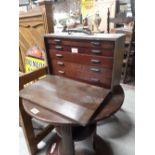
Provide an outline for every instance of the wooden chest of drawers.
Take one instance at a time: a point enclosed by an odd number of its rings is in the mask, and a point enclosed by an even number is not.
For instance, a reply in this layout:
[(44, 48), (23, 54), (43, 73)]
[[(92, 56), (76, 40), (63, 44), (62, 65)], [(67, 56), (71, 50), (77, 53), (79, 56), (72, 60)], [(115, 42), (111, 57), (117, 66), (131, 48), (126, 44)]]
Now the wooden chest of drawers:
[(62, 76), (76, 80), (92, 84), (98, 86), (110, 89), (112, 90), (115, 85), (119, 85), (121, 76), (121, 71), (123, 58), (124, 46), (124, 39), (125, 39), (123, 34), (112, 34), (90, 35), (86, 35), (78, 36), (78, 34), (72, 34), (70, 35), (63, 33), (59, 34), (49, 34), (45, 35), (44, 39), (45, 43), (47, 59), (48, 63), (49, 71), (50, 74), (58, 75)]

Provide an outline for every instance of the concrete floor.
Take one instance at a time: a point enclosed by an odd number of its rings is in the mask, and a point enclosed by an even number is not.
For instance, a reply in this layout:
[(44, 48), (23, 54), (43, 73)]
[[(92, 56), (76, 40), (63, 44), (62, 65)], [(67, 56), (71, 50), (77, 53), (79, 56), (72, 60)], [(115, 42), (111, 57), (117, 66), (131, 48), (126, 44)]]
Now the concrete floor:
[[(97, 146), (96, 151), (97, 149), (96, 155), (134, 155), (135, 153), (135, 93), (134, 86), (126, 85), (122, 85), (125, 92), (125, 100), (123, 105), (121, 109), (113, 116), (105, 121), (100, 122), (98, 123), (97, 132)], [(89, 145), (88, 140), (80, 142), (79, 142), (75, 144), (75, 148), (77, 152), (76, 155), (95, 155), (94, 151), (93, 151)], [(20, 141), (19, 148), (20, 148), (19, 153), (21, 155), (29, 155), (24, 138), (23, 133), (21, 127), (19, 130), (19, 143)], [(45, 155), (45, 151), (48, 146), (46, 147), (42, 147), (50, 141), (53, 134), (52, 132), (44, 141), (40, 143), (40, 148), (43, 148), (38, 155)]]

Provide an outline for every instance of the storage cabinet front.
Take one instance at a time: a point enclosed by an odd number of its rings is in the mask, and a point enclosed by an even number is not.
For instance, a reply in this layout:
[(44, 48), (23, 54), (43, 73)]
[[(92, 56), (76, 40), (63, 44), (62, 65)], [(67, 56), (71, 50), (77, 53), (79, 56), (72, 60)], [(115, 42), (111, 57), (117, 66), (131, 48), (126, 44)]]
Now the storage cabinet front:
[(53, 74), (66, 77), (80, 81), (86, 82), (95, 85), (103, 87), (110, 88), (111, 86), (112, 74), (113, 62), (114, 46), (114, 42), (112, 41), (106, 41), (86, 40), (68, 39), (52, 38), (48, 38), (47, 42), (49, 55), (50, 59), (51, 72)]
[(94, 41), (86, 40), (88, 41), (82, 40), (75, 41), (69, 40), (62, 41), (59, 39), (60, 42), (55, 42), (53, 41), (58, 39), (48, 39), (48, 43), (49, 49), (53, 52), (63, 51), (65, 52), (76, 53), (92, 55), (100, 56), (113, 57), (114, 51), (113, 53), (114, 46), (114, 42), (106, 41), (103, 43), (100, 41)]

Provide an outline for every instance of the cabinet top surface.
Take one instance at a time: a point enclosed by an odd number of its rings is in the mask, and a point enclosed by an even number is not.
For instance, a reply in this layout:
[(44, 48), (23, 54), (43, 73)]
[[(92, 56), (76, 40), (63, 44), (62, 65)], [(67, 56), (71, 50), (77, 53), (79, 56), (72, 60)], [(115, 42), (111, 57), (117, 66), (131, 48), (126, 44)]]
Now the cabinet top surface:
[(118, 33), (120, 34), (113, 33), (107, 34), (108, 33), (98, 34), (94, 34), (90, 35), (83, 33), (73, 33), (69, 34), (66, 32), (63, 32), (59, 33), (54, 33), (46, 34), (45, 37), (56, 37), (61, 38), (76, 39), (81, 39), (96, 40), (109, 40), (114, 41), (120, 38), (126, 36), (122, 33)]

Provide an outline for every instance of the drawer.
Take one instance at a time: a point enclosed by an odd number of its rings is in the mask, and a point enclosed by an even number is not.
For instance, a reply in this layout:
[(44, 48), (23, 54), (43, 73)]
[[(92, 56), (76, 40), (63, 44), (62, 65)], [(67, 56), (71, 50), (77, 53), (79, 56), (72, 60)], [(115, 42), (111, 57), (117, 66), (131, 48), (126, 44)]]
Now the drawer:
[(111, 86), (111, 78), (107, 78), (102, 74), (96, 74), (89, 72), (88, 73), (86, 68), (85, 70), (85, 66), (73, 64), (74, 63), (66, 63), (64, 64), (66, 65), (62, 66), (57, 65), (56, 61), (54, 61), (52, 62), (53, 68), (53, 74), (66, 77), (80, 81), (99, 86), (107, 88), (110, 88)]
[[(102, 86), (108, 86), (110, 87), (111, 82), (112, 72), (111, 70), (97, 67), (97, 68), (90, 66), (83, 65), (77, 64), (66, 62), (64, 60), (63, 65), (61, 65), (57, 64), (61, 61), (54, 60), (50, 63), (52, 63), (53, 74), (68, 77), (77, 80), (78, 80), (90, 83), (95, 85)], [(92, 69), (100, 69), (100, 71), (96, 71)]]
[(51, 51), (56, 51), (54, 52), (61, 51), (75, 53), (87, 54), (92, 55), (104, 56), (109, 57), (113, 57), (114, 53), (114, 50), (112, 49), (108, 49), (96, 48), (98, 47), (94, 48), (86, 48), (74, 46), (70, 46), (58, 45), (49, 45), (50, 52)]
[(50, 38), (47, 40), (48, 44), (61, 45), (71, 46), (84, 47), (89, 47), (93, 48), (94, 47), (98, 47), (108, 49), (113, 49), (115, 44), (115, 42), (113, 41), (109, 41), (93, 40), (81, 40), (71, 39), (73, 40), (66, 39), (54, 38)]
[(64, 51), (60, 52), (60, 51), (58, 52), (50, 51), (50, 55), (52, 59), (55, 59), (61, 61), (65, 61), (75, 63), (87, 65), (102, 67), (112, 69), (113, 65), (113, 58), (105, 57), (101, 56), (97, 56), (82, 54), (75, 54), (67, 52), (62, 52)]

